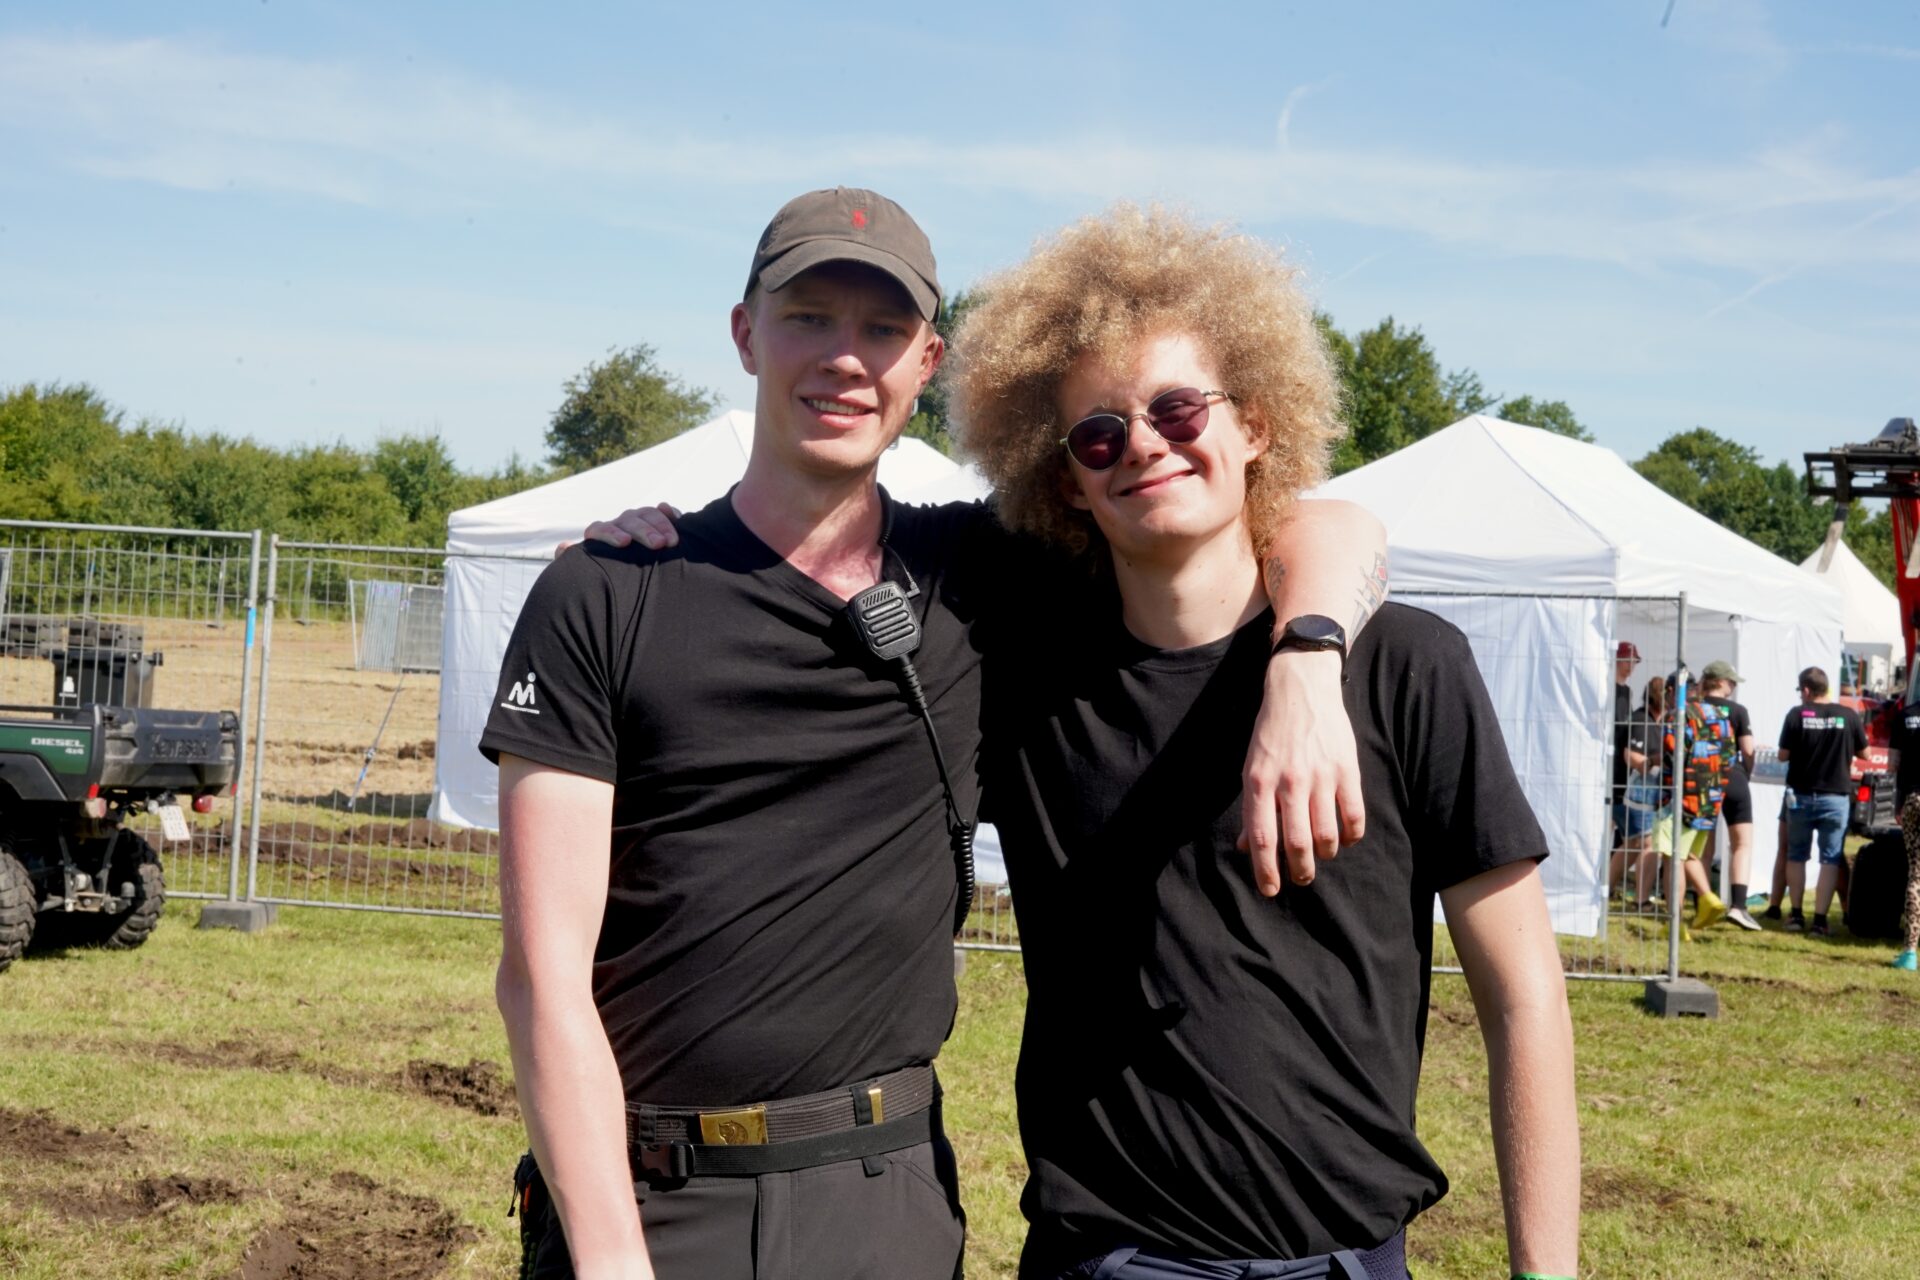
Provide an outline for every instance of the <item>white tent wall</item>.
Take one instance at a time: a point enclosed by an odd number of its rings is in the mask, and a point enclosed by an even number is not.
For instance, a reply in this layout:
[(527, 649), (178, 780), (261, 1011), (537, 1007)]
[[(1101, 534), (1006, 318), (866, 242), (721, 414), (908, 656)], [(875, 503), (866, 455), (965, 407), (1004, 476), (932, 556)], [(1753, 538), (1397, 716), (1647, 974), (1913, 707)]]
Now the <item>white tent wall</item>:
[(502, 659), (523, 602), (549, 561), (454, 555), (448, 558), (446, 573), (446, 609), (443, 623), (441, 693), (438, 709), (434, 796), (427, 816), (433, 821), (459, 827), (496, 829), (498, 809), (497, 769), (479, 753), (478, 743), (492, 708)]
[[(1779, 731), (1789, 710), (1798, 703), (1797, 683), (1800, 670), (1818, 665), (1836, 679), (1843, 635), (1837, 627), (1822, 623), (1771, 622), (1742, 619), (1733, 663), (1742, 680), (1737, 696), (1750, 712), (1757, 749), (1777, 748)], [(1765, 780), (1754, 783), (1754, 850), (1748, 884), (1764, 889), (1770, 885), (1778, 842), (1777, 819), (1785, 787)]]
[(1611, 649), (1613, 601), (1589, 597), (1402, 594), (1395, 599), (1445, 618), (1465, 633), (1496, 711), (1506, 746), (1522, 787), (1542, 827), (1550, 854), (1541, 870), (1555, 932), (1590, 938), (1599, 932), (1604, 912), (1606, 826), (1608, 815), (1612, 708)]
[[(691, 512), (724, 495), (743, 473), (752, 442), (754, 418), (735, 410), (639, 454), (450, 515), (435, 783), (429, 819), (451, 826), (497, 828), (497, 772), (478, 752), (478, 741), (491, 710), (506, 646), (527, 594), (558, 542), (578, 539), (585, 524), (634, 505), (665, 501)], [(957, 465), (920, 440), (903, 437), (881, 457), (878, 480), (895, 499), (913, 504), (984, 498), (988, 487), (977, 471)]]

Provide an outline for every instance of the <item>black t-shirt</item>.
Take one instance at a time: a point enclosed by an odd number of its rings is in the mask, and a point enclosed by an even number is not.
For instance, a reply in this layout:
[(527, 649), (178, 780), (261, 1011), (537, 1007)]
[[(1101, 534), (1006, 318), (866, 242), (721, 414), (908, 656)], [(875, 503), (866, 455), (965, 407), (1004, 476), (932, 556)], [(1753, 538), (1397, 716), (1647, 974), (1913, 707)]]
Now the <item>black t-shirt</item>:
[[(939, 774), (924, 730), (893, 675), (862, 648), (834, 597), (750, 533), (725, 497), (679, 522), (680, 546), (660, 552), (587, 543), (560, 556), (539, 578), (516, 624), (482, 749), (493, 760), (502, 752), (615, 784), (610, 885), (595, 957), (593, 992), (630, 1100), (672, 1105), (743, 1103), (826, 1090), (935, 1057), (956, 1012), (950, 941), (955, 882)], [(911, 573), (926, 634), (914, 658), (965, 815), (977, 808), (980, 675), (972, 628), (980, 579), (1009, 542), (979, 504), (932, 508), (891, 505), (889, 576)]]
[(1851, 792), (1851, 759), (1867, 747), (1867, 739), (1856, 711), (1836, 702), (1798, 705), (1787, 713), (1780, 734), (1779, 747), (1789, 753), (1786, 785), (1796, 793), (1845, 795)]
[(1907, 797), (1920, 793), (1920, 704), (1908, 703), (1900, 707), (1893, 721), (1893, 745), (1899, 752), (1896, 781), (1899, 804), (1903, 807)]
[(1622, 804), (1628, 772), (1628, 766), (1625, 756), (1631, 731), (1630, 724), (1633, 713), (1630, 686), (1616, 682), (1614, 710), (1614, 753), (1612, 787), (1612, 804)]
[(1021, 1129), (1030, 1170), (1022, 1208), (1034, 1226), (1022, 1274), (1051, 1274), (1120, 1244), (1211, 1258), (1287, 1258), (1382, 1242), (1445, 1192), (1446, 1178), (1415, 1135), (1414, 1110), (1426, 1018), (1435, 891), (1511, 861), (1544, 857), (1547, 844), (1518, 786), (1490, 703), (1462, 633), (1430, 614), (1388, 603), (1353, 643), (1345, 701), (1357, 738), (1368, 835), (1321, 868), (1313, 885), (1262, 898), (1239, 851), (1241, 768), (1264, 685), (1270, 612), (1217, 643), (1182, 652), (1153, 651), (1127, 636), (1111, 601), (1061, 630), (1060, 642), (1003, 680), (998, 648), (988, 660), (988, 811), (1000, 830), (1024, 945), (1029, 1001), (1017, 1080)]

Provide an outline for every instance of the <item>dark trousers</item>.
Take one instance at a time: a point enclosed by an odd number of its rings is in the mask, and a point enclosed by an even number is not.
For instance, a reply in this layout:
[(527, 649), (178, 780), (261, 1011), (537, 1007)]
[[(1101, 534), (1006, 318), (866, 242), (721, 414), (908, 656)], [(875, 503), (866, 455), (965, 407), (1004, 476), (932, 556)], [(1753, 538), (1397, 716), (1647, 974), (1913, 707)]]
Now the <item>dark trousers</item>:
[[(659, 1280), (958, 1280), (965, 1231), (953, 1158), (943, 1136), (933, 1141), (878, 1157), (755, 1177), (696, 1178), (666, 1187), (634, 1184), (649, 1255)], [(540, 1187), (524, 1225), (534, 1250), (528, 1280), (570, 1280), (574, 1273), (557, 1214)]]
[(1081, 1263), (1058, 1280), (1408, 1280), (1403, 1232), (1377, 1247), (1289, 1260), (1246, 1260), (1216, 1261), (1146, 1253), (1130, 1247)]

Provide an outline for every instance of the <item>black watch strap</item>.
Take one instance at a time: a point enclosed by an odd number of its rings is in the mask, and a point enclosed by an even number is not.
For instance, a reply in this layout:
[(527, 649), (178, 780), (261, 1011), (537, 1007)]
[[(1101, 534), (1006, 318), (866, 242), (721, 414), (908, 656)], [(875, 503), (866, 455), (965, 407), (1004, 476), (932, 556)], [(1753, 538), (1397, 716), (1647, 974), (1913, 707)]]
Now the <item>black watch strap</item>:
[(1343, 676), (1347, 660), (1348, 642), (1344, 628), (1333, 620), (1322, 615), (1299, 615), (1288, 622), (1273, 646), (1272, 655), (1293, 650), (1316, 651), (1336, 651), (1340, 654)]

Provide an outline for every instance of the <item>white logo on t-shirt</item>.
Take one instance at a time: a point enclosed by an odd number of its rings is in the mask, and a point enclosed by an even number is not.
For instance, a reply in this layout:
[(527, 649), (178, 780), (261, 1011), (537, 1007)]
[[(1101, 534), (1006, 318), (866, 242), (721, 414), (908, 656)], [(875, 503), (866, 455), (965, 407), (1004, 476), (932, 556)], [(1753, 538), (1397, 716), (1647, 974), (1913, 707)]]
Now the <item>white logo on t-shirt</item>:
[(515, 682), (508, 695), (508, 701), (499, 704), (507, 710), (537, 715), (539, 711), (535, 706), (535, 674), (529, 671), (524, 682)]

